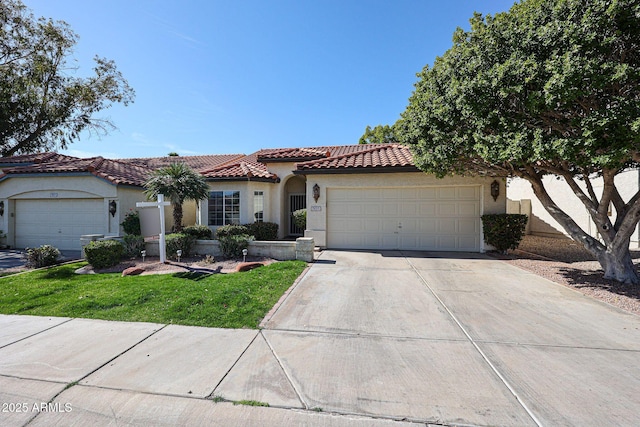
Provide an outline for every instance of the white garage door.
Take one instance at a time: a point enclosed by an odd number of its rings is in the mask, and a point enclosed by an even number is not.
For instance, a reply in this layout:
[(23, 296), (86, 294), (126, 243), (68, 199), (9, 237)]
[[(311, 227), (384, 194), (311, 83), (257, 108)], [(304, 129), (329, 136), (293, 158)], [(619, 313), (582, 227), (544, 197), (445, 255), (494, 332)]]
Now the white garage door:
[(476, 186), (458, 187), (345, 188), (327, 190), (327, 247), (349, 249), (394, 249), (417, 250), (458, 251), (480, 251), (480, 187)]
[(87, 234), (105, 234), (105, 211), (103, 199), (64, 199), (46, 200), (26, 199), (24, 200), (16, 200), (15, 223), (16, 247), (22, 248), (29, 247), (37, 247), (44, 244), (50, 244), (62, 250), (80, 250), (80, 236)]

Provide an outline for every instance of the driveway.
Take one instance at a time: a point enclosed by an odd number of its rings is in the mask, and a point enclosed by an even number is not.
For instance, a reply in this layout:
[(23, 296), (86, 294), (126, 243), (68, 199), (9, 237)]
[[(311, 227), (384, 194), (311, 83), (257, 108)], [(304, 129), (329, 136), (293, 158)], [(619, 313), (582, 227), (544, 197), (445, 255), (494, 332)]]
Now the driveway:
[[(231, 330), (165, 325), (22, 316), (0, 316), (0, 402), (27, 402), (28, 413), (0, 413), (0, 425), (173, 425), (270, 426), (293, 425), (409, 427), (430, 424), (490, 426), (640, 425), (640, 404), (636, 395), (640, 387), (640, 318), (586, 297), (520, 269), (482, 255), (427, 253), (325, 251), (274, 311), (263, 321), (263, 330)], [(30, 405), (50, 401), (49, 411), (34, 411)], [(235, 400), (251, 404), (268, 403), (270, 408), (231, 404)], [(212, 397), (226, 402), (213, 404)]]

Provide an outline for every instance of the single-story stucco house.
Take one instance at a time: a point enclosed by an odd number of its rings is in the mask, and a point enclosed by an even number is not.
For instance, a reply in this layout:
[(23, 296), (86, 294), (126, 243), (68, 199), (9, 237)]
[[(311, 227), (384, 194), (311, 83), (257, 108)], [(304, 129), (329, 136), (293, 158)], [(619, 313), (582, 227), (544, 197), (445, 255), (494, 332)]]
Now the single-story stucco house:
[[(528, 181), (520, 178), (512, 178), (507, 181), (507, 209), (509, 213), (521, 213), (529, 215), (528, 233), (541, 236), (560, 237), (568, 235), (562, 226), (552, 218), (535, 195)], [(551, 197), (561, 209), (571, 216), (580, 227), (591, 236), (599, 238), (597, 229), (586, 208), (573, 192), (564, 180), (559, 180), (553, 176), (545, 176), (542, 181)], [(615, 179), (615, 184), (623, 199), (627, 201), (640, 190), (640, 169), (628, 169), (617, 175)], [(630, 248), (640, 248), (640, 224), (631, 237)], [(599, 197), (602, 193), (603, 183), (601, 178), (592, 179), (593, 189)], [(586, 192), (585, 182), (578, 181), (578, 185)], [(611, 204), (610, 215), (615, 215), (615, 208)]]
[[(467, 177), (455, 176), (439, 179), (416, 169), (409, 148), (398, 144), (383, 144), (274, 149), (264, 149), (252, 154), (194, 156), (111, 160), (99, 157), (83, 159), (52, 153), (46, 153), (0, 158), (0, 229), (7, 233), (6, 244), (19, 248), (50, 244), (62, 249), (79, 250), (81, 234), (122, 235), (121, 223), (128, 211), (136, 209), (136, 202), (145, 200), (142, 184), (149, 173), (160, 166), (179, 161), (187, 163), (205, 177), (210, 187), (209, 199), (185, 205), (184, 225), (203, 224), (213, 229), (232, 222), (242, 224), (258, 221), (279, 223), (279, 237), (302, 236), (313, 237), (316, 245), (321, 247), (353, 249), (394, 249), (480, 252), (485, 249), (480, 216), (486, 213), (503, 213), (507, 210), (504, 180), (498, 178), (500, 189), (496, 199), (491, 194), (492, 177)], [(298, 229), (292, 221), (292, 211), (307, 207), (307, 230)]]

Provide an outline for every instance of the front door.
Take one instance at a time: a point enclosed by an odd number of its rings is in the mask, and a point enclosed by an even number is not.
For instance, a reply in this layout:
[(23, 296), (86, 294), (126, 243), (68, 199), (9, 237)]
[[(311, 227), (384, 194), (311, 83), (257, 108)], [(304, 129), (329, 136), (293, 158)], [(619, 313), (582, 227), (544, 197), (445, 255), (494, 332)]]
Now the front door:
[(289, 194), (289, 235), (294, 236), (301, 236), (304, 234), (304, 230), (301, 228), (296, 226), (293, 217), (293, 213), (297, 210), (306, 208), (306, 194)]

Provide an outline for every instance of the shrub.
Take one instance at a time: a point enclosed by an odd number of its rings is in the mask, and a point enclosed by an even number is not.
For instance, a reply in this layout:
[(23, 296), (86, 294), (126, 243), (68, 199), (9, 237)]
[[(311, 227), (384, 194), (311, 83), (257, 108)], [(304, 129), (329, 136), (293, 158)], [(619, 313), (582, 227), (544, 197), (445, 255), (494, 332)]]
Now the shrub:
[(493, 246), (501, 252), (505, 252), (509, 249), (513, 249), (517, 248), (524, 235), (527, 219), (527, 215), (517, 214), (487, 214), (482, 216), (484, 235), (485, 242)]
[(56, 248), (50, 245), (43, 245), (37, 248), (27, 248), (27, 261), (26, 265), (31, 268), (39, 268), (48, 266), (56, 264), (60, 255), (60, 251)]
[(212, 231), (208, 226), (204, 225), (194, 225), (188, 226), (183, 228), (182, 233), (192, 236), (197, 239), (208, 240), (212, 238)]
[(173, 259), (177, 258), (177, 250), (182, 250), (182, 257), (186, 257), (191, 255), (192, 250), (195, 245), (196, 238), (194, 236), (183, 233), (174, 233), (166, 236), (166, 245), (167, 257)]
[(220, 236), (221, 237), (236, 235), (246, 235), (250, 233), (246, 226), (238, 225), (226, 225), (219, 227), (216, 231), (216, 239), (220, 240)]
[(141, 251), (145, 249), (145, 245), (143, 236), (138, 235), (125, 235), (123, 238), (123, 243), (124, 247), (123, 252), (125, 258), (136, 258), (141, 255)]
[(306, 209), (301, 209), (293, 212), (293, 217), (295, 225), (303, 230), (306, 229), (306, 223), (307, 213)]
[(264, 241), (275, 240), (277, 239), (279, 225), (275, 223), (269, 222), (255, 222), (253, 223), (244, 225), (248, 230), (248, 234), (254, 236), (256, 240)]
[(141, 230), (139, 212), (132, 210), (126, 214), (124, 220), (121, 224), (125, 233), (130, 235), (134, 235), (138, 236), (141, 235)]
[(242, 256), (242, 250), (247, 248), (250, 241), (255, 240), (254, 237), (247, 234), (236, 234), (232, 235), (228, 235), (219, 237), (218, 238), (220, 249), (224, 257), (229, 258), (237, 258)]
[(114, 240), (100, 240), (98, 241), (91, 241), (84, 249), (87, 262), (95, 268), (105, 268), (110, 267), (119, 263), (122, 257), (124, 250), (124, 246), (121, 242)]

